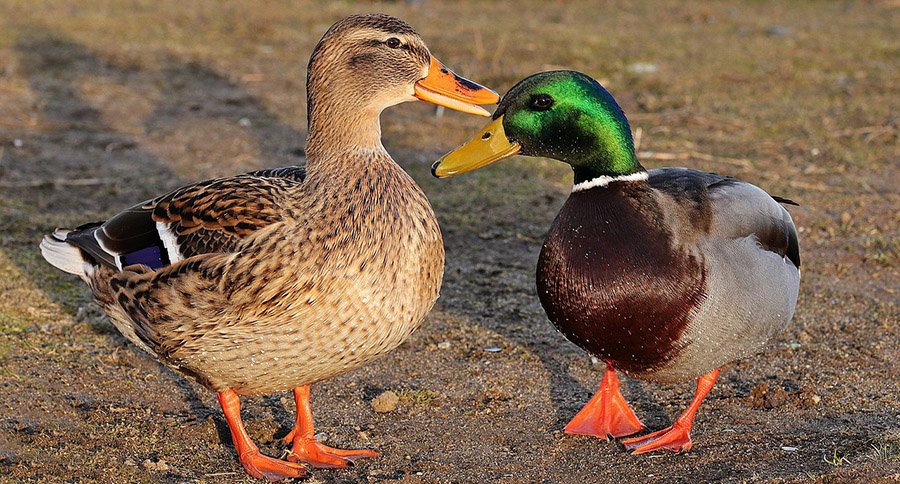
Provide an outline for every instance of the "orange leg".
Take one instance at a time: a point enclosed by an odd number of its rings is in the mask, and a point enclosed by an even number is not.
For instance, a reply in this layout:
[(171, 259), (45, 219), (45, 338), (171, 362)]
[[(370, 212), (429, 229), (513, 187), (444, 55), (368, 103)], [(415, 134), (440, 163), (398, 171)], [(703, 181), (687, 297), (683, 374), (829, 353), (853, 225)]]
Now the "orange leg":
[(291, 454), (287, 460), (303, 462), (318, 468), (344, 468), (357, 459), (377, 457), (379, 453), (372, 450), (346, 450), (331, 448), (320, 443), (315, 439), (313, 420), (310, 404), (310, 387), (307, 385), (294, 388), (293, 392), (295, 398), (297, 414), (295, 426), (283, 440), (287, 443), (292, 443)]
[(696, 393), (690, 405), (680, 417), (669, 427), (653, 433), (639, 437), (624, 440), (623, 442), (628, 450), (634, 450), (633, 454), (640, 454), (662, 449), (666, 449), (677, 452), (689, 450), (692, 446), (692, 442), (690, 438), (690, 432), (695, 415), (700, 405), (712, 388), (718, 376), (720, 370), (716, 369), (698, 379)]
[(305, 477), (308, 472), (306, 468), (299, 464), (284, 461), (262, 455), (256, 445), (252, 442), (243, 425), (240, 414), (240, 398), (232, 389), (218, 393), (218, 399), (223, 411), (230, 430), (234, 446), (241, 462), (248, 474), (254, 477), (275, 481), (284, 479)]
[(608, 364), (598, 392), (591, 399), (565, 427), (565, 433), (593, 436), (608, 440), (608, 436), (619, 437), (630, 435), (640, 431), (645, 428), (623, 397), (619, 389), (620, 384), (614, 369)]

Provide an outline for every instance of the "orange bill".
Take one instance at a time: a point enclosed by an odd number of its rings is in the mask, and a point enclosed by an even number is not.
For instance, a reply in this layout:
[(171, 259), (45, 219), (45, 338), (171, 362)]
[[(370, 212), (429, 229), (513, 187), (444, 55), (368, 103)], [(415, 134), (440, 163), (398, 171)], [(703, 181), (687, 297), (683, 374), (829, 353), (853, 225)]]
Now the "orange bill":
[(457, 75), (432, 56), (431, 62), (427, 76), (416, 83), (414, 88), (415, 96), (419, 99), (466, 113), (484, 116), (490, 116), (489, 112), (477, 105), (484, 104), (495, 104), (499, 102), (499, 95), (492, 90)]

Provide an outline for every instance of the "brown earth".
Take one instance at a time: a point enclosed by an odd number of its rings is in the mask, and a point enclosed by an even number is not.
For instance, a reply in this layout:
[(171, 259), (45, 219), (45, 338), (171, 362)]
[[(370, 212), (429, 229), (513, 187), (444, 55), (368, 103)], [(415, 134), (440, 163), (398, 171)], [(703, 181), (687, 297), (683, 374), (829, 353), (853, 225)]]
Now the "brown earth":
[[(503, 91), (518, 79), (543, 68), (572, 67), (601, 79), (621, 102), (639, 137), (646, 166), (684, 165), (737, 176), (802, 203), (790, 209), (799, 227), (804, 261), (800, 303), (793, 323), (765, 352), (727, 366), (699, 415), (691, 453), (631, 456), (617, 443), (563, 435), (562, 428), (596, 388), (603, 368), (553, 330), (535, 297), (534, 269), (541, 240), (571, 186), (567, 167), (547, 160), (519, 159), (441, 183), (429, 177), (429, 162), (473, 133), (483, 120), (449, 112), (439, 118), (425, 103), (395, 107), (383, 116), (385, 145), (429, 194), (441, 222), (448, 254), (444, 288), (436, 309), (409, 342), (377, 363), (313, 387), (318, 429), (331, 445), (376, 447), (383, 455), (345, 471), (316, 470), (313, 479), (324, 482), (432, 482), (863, 481), (900, 479), (900, 356), (898, 352), (898, 145), (900, 13), (897, 2), (610, 2), (598, 7), (586, 2), (415, 2), (367, 3), (171, 1), (139, 2), (1, 0), (0, 16), (0, 481), (246, 482), (213, 394), (167, 370), (125, 342), (92, 304), (85, 286), (42, 262), (36, 244), (49, 229), (107, 217), (131, 204), (197, 179), (302, 162), (305, 133), (305, 64), (311, 48), (331, 22), (348, 13), (386, 10), (416, 26), (437, 56), (461, 73)], [(664, 386), (626, 379), (623, 392), (651, 429), (668, 425), (689, 402), (694, 384)], [(273, 456), (293, 419), (288, 395), (246, 399), (244, 415), (252, 437)], [(394, 405), (371, 407), (372, 400), (389, 389), (400, 398)]]

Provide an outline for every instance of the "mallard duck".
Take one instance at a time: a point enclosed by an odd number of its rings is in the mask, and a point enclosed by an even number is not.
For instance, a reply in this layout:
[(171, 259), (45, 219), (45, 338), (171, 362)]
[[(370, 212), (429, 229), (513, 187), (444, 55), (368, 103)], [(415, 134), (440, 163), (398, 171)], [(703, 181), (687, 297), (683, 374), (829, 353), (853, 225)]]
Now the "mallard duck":
[[(381, 143), (379, 117), (384, 108), (417, 98), (470, 113), (490, 115), (478, 105), (498, 102), (497, 93), (456, 75), (432, 57), (420, 36), (405, 22), (387, 15), (356, 15), (337, 22), (324, 35), (311, 56), (307, 78), (309, 131), (306, 166), (272, 169), (196, 183), (135, 206), (103, 222), (56, 230), (40, 243), (44, 258), (59, 269), (82, 277), (118, 330), (133, 344), (217, 393), (240, 461), (251, 476), (273, 480), (304, 476), (304, 462), (316, 467), (343, 467), (355, 459), (378, 456), (373, 450), (335, 450), (315, 441), (308, 386), (362, 365), (398, 346), (419, 326), (439, 295), (444, 263), (442, 237), (432, 209), (421, 189), (391, 158)], [(292, 445), (288, 461), (263, 456), (242, 427), (239, 395), (262, 395), (294, 389), (297, 423), (285, 440)]]
[(458, 175), (516, 154), (554, 158), (570, 165), (574, 172), (574, 189), (549, 230), (537, 267), (537, 292), (550, 321), (570, 340), (607, 364), (599, 391), (565, 428), (565, 432), (605, 438), (627, 436), (645, 429), (621, 394), (616, 369), (641, 379), (670, 384), (697, 378), (697, 391), (688, 409), (668, 428), (624, 442), (627, 448), (642, 453), (662, 449), (678, 451), (691, 449), (690, 430), (698, 407), (712, 387), (722, 365), (755, 352), (791, 320), (797, 303), (800, 275), (798, 235), (789, 213), (780, 205), (791, 201), (771, 196), (756, 186), (734, 178), (683, 168), (644, 169), (636, 156), (628, 120), (612, 96), (596, 81), (579, 72), (559, 71), (536, 74), (521, 81), (504, 96), (490, 123), (468, 143), (440, 159), (433, 167), (435, 177)]

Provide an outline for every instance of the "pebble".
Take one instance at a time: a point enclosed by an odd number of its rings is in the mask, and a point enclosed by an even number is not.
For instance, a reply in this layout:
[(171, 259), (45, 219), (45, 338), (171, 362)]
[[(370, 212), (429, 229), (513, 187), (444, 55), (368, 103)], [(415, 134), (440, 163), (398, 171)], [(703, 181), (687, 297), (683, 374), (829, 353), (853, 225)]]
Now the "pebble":
[(789, 399), (788, 393), (780, 386), (770, 387), (768, 383), (762, 382), (752, 389), (750, 393), (752, 406), (755, 408), (760, 408), (771, 409), (779, 407), (787, 403)]
[(444, 341), (437, 344), (437, 348), (443, 350), (449, 349), (451, 347), (451, 343), (448, 341)]
[(627, 68), (629, 72), (637, 74), (650, 74), (658, 72), (658, 67), (656, 64), (648, 63), (632, 63)]
[(170, 468), (165, 460), (160, 459), (157, 463), (149, 459), (147, 459), (142, 462), (142, 467), (148, 470), (153, 471), (164, 472), (169, 470)]
[(370, 404), (373, 410), (378, 413), (386, 413), (394, 411), (397, 407), (399, 403), (399, 396), (394, 392), (389, 390), (382, 393), (373, 399)]
[(798, 448), (789, 446), (782, 446), (781, 449), (787, 452), (794, 452), (798, 450)]
[(496, 347), (489, 347), (484, 349), (485, 352), (493, 353), (497, 353), (502, 351), (502, 348)]
[(780, 25), (775, 25), (768, 28), (766, 32), (768, 36), (781, 37), (785, 37), (793, 35), (793, 29), (789, 27)]

